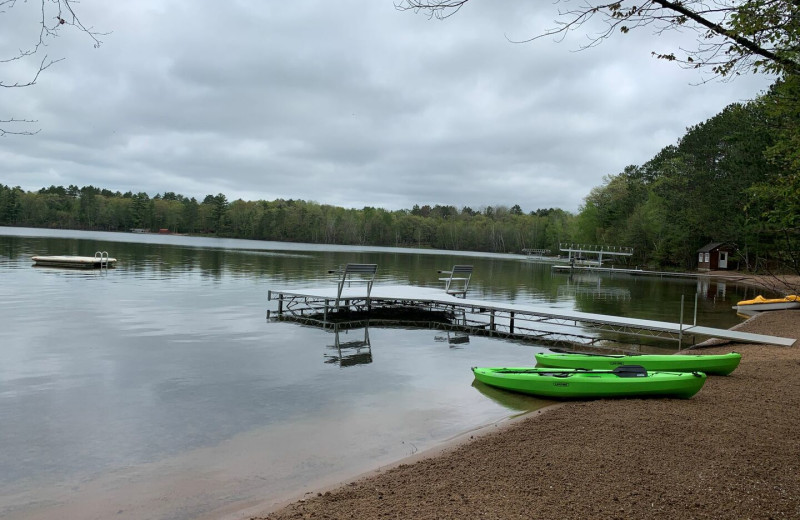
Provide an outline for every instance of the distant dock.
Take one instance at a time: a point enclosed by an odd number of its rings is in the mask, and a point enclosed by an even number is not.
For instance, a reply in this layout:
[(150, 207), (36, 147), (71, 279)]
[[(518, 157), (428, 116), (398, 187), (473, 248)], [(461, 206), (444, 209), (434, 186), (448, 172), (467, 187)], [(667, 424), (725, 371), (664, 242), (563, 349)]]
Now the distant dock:
[(569, 265), (554, 265), (550, 267), (554, 271), (562, 273), (577, 272), (592, 272), (614, 274), (626, 274), (636, 276), (650, 276), (666, 278), (666, 277), (689, 278), (700, 278), (709, 277), (709, 273), (691, 273), (681, 272), (659, 271), (645, 270), (637, 268), (626, 268), (604, 267), (593, 265), (584, 266), (580, 265), (571, 266)]
[(399, 324), (403, 324), (402, 316), (412, 310), (416, 316), (447, 317), (439, 327), (482, 335), (505, 337), (552, 343), (580, 344), (593, 346), (609, 340), (592, 333), (607, 332), (624, 337), (651, 338), (674, 341), (680, 350), (687, 343), (694, 345), (696, 336), (720, 338), (737, 342), (792, 346), (796, 339), (785, 338), (698, 326), (693, 324), (664, 322), (582, 312), (523, 304), (517, 304), (456, 297), (439, 288), (401, 285), (375, 286), (369, 290), (363, 286), (343, 288), (339, 295), (336, 286), (268, 291), (268, 300), (278, 307), (267, 311), (267, 319), (288, 320), (335, 330), (361, 323), (390, 322), (395, 314)]

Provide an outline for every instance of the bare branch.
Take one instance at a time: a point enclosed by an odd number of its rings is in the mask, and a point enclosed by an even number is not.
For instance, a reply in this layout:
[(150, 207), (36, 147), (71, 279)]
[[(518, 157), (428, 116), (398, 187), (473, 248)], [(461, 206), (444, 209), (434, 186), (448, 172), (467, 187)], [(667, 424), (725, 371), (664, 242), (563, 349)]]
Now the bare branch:
[(441, 2), (430, 2), (415, 0), (401, 0), (400, 3), (395, 3), (396, 10), (405, 11), (410, 10), (416, 12), (425, 11), (429, 11), (429, 17), (439, 19), (445, 19), (457, 13), (469, 0), (456, 0)]
[(10, 130), (3, 128), (3, 125), (8, 124), (32, 124), (38, 122), (34, 120), (16, 119), (12, 118), (13, 119), (0, 120), (0, 137), (4, 137), (7, 135), (33, 135), (37, 134), (41, 130), (30, 131), (24, 130), (18, 131)]
[[(687, 68), (707, 68), (720, 77), (735, 75), (747, 70), (794, 74), (800, 73), (800, 26), (800, 0), (617, 0), (602, 4), (595, 0), (586, 0), (578, 7), (559, 11), (556, 26), (530, 38), (514, 42), (525, 43), (552, 35), (561, 42), (568, 33), (582, 27), (598, 15), (606, 25), (598, 34), (588, 35), (588, 43), (581, 45), (581, 49), (593, 47), (617, 32), (627, 33), (634, 29), (651, 27), (658, 36), (667, 31), (691, 30), (697, 34), (697, 49), (679, 49), (683, 55), (679, 56), (673, 51), (652, 53), (655, 57), (676, 62)], [(455, 0), (440, 2), (416, 0), (404, 0), (395, 7), (400, 10), (427, 11), (430, 17), (441, 19), (452, 16), (470, 0)]]
[[(99, 47), (102, 42), (99, 38), (109, 33), (101, 33), (83, 24), (73, 7), (77, 2), (73, 0), (40, 0), (40, 8), (38, 16), (38, 35), (34, 36), (29, 46), (19, 48), (16, 53), (6, 56), (0, 56), (0, 65), (35, 59), (34, 56), (40, 55), (42, 48), (47, 46), (48, 40), (58, 37), (61, 30), (69, 27), (85, 34), (92, 40), (95, 48)], [(64, 58), (50, 59), (46, 53), (34, 70), (32, 77), (22, 80), (0, 80), (0, 88), (23, 88), (35, 85), (43, 72)], [(37, 122), (32, 120), (12, 118), (8, 119), (0, 119), (0, 136), (11, 135), (33, 135), (39, 131), (18, 131), (11, 129), (6, 125), (28, 124)], [(0, 16), (9, 14), (12, 9), (26, 7), (29, 3), (24, 1), (17, 5), (17, 0), (0, 0)]]
[(17, 82), (12, 84), (7, 84), (0, 80), (0, 87), (9, 88), (19, 88), (31, 86), (35, 84), (39, 77), (42, 72), (47, 69), (54, 64), (58, 62), (63, 60), (63, 58), (55, 60), (48, 60), (48, 56), (46, 54), (42, 60), (33, 78), (25, 82), (21, 83)]

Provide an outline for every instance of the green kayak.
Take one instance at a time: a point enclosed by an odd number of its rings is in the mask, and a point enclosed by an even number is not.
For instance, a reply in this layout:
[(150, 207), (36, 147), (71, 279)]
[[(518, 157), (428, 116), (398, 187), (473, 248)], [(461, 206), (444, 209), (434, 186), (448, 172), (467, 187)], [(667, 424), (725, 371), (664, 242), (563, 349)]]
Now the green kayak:
[(550, 353), (539, 353), (535, 355), (537, 367), (550, 368), (568, 368), (599, 369), (610, 370), (618, 366), (629, 365), (642, 365), (646, 370), (691, 372), (697, 371), (715, 375), (728, 375), (738, 367), (741, 359), (741, 354), (735, 352), (717, 355), (694, 355), (680, 354), (664, 355), (636, 354), (632, 355), (592, 354), (565, 352), (554, 352)]
[(472, 367), (473, 373), (476, 379), (485, 384), (511, 391), (549, 398), (571, 399), (626, 397), (661, 397), (690, 398), (702, 388), (707, 376), (701, 372), (647, 372), (642, 366), (619, 366), (613, 370), (588, 370), (558, 369), (519, 367), (515, 368), (485, 367)]

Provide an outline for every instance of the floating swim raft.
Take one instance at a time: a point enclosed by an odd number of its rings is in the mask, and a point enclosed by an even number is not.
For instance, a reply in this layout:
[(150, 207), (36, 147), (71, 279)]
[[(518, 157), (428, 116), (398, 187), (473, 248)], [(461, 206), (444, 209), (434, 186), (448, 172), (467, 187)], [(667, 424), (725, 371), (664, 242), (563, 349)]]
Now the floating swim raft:
[(537, 367), (548, 368), (559, 368), (609, 370), (625, 365), (639, 365), (648, 370), (657, 371), (702, 372), (715, 375), (728, 375), (737, 368), (741, 360), (741, 354), (734, 352), (726, 354), (709, 354), (705, 355), (689, 354), (632, 354), (620, 355), (554, 351), (535, 354)]
[(115, 258), (110, 258), (107, 252), (97, 252), (94, 257), (84, 256), (33, 256), (32, 259), (35, 266), (54, 267), (81, 268), (87, 269), (98, 268), (113, 268), (118, 260)]
[(667, 397), (688, 399), (697, 393), (703, 386), (707, 377), (703, 372), (648, 372), (642, 366), (619, 366), (613, 370), (589, 370), (519, 367), (473, 367), (472, 371), (476, 379), (482, 383), (507, 390), (546, 398), (569, 399)]

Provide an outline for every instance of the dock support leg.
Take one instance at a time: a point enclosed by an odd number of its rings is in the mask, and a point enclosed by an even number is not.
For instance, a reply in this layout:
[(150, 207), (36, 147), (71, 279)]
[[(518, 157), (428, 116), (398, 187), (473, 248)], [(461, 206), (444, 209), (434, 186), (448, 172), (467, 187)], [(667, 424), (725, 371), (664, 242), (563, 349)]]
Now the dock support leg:
[(283, 294), (280, 294), (278, 300), (278, 315), (281, 316), (283, 311)]
[(514, 314), (512, 311), (510, 314), (510, 333), (513, 334), (514, 332)]
[(496, 330), (495, 321), (495, 312), (493, 309), (490, 313), (490, 331), (494, 331)]
[(323, 323), (327, 323), (328, 310), (329, 306), (329, 300), (325, 299), (327, 300), (324, 300), (323, 319)]
[(684, 306), (684, 295), (681, 296), (680, 315), (679, 329), (678, 342), (678, 350), (681, 350), (682, 346), (683, 328)]
[[(269, 322), (270, 316), (270, 311), (268, 308), (266, 314), (266, 318)], [(271, 301), (271, 290), (268, 290), (268, 296), (267, 300), (270, 301)]]

